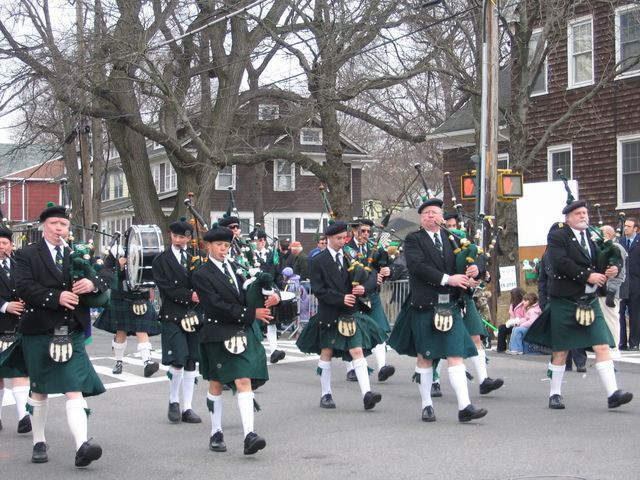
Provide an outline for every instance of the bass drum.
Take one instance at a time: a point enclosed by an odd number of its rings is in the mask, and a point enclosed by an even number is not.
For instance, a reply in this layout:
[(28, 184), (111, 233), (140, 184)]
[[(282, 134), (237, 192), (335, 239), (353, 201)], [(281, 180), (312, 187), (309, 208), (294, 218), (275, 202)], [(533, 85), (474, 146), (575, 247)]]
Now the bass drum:
[(125, 269), (127, 285), (131, 291), (147, 290), (155, 287), (152, 272), (152, 262), (156, 255), (163, 251), (163, 242), (160, 228), (156, 225), (133, 225), (125, 232), (124, 241), (126, 262)]

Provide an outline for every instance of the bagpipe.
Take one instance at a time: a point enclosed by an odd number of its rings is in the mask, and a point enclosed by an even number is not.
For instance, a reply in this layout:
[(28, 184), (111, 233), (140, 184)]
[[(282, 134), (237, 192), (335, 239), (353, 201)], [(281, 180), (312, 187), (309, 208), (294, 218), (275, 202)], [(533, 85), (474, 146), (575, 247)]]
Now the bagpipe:
[(210, 228), (208, 224), (196, 209), (194, 205), (194, 194), (191, 192), (188, 193), (188, 198), (184, 200), (184, 203), (192, 217), (189, 223), (195, 228), (193, 228), (195, 235), (192, 236), (191, 244), (190, 246), (192, 250), (191, 264), (188, 271), (192, 272), (202, 266), (208, 259), (208, 255), (203, 252), (204, 248), (204, 244), (201, 235), (207, 232)]
[[(620, 249), (612, 239), (605, 239), (601, 231), (603, 225), (602, 214), (604, 212), (620, 220), (622, 224), (619, 230), (623, 229), (625, 214), (618, 215), (606, 212), (600, 208), (600, 204), (595, 204), (594, 207), (587, 206), (587, 209), (595, 209), (598, 214), (599, 222), (598, 220), (599, 227), (588, 224), (587, 230), (596, 247), (595, 258), (596, 270), (603, 275), (609, 266), (615, 266), (620, 270), (624, 262)], [(575, 200), (570, 187), (568, 178), (564, 174), (562, 169), (558, 168), (556, 172), (564, 184), (567, 195), (566, 205), (568, 205)]]

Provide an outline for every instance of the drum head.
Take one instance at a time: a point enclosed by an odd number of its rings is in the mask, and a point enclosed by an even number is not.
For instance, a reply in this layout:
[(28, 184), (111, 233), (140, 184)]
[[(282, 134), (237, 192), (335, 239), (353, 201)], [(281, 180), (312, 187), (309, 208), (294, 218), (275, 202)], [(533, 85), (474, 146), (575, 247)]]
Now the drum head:
[(293, 292), (282, 291), (281, 290), (280, 295), (281, 302), (291, 302), (295, 300), (295, 293)]
[(132, 225), (125, 234), (126, 277), (128, 286), (131, 291), (145, 290), (155, 287), (151, 269), (151, 264), (156, 255), (162, 251), (162, 237), (160, 228), (156, 225)]

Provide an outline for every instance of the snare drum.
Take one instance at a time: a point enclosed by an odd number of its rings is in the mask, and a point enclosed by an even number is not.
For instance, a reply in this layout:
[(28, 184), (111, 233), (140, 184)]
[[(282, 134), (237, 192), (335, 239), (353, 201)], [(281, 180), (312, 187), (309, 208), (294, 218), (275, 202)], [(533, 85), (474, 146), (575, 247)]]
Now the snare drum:
[(294, 292), (281, 291), (280, 294), (281, 300), (273, 309), (273, 314), (274, 316), (273, 323), (278, 324), (282, 324), (291, 323), (297, 315), (297, 305), (296, 296)]
[(131, 291), (146, 290), (153, 288), (155, 284), (152, 273), (152, 262), (156, 255), (163, 250), (163, 245), (161, 231), (157, 225), (133, 225), (125, 232), (124, 241), (126, 262), (125, 269), (127, 284)]

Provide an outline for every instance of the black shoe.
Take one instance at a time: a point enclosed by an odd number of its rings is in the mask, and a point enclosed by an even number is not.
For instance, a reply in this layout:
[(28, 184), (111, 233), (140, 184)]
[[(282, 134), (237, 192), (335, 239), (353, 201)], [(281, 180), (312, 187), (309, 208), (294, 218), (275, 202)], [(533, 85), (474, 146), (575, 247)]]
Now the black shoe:
[(422, 421), (427, 422), (434, 422), (436, 421), (436, 417), (434, 411), (433, 406), (426, 406), (422, 411), (422, 415), (421, 417)]
[(576, 372), (581, 373), (586, 373), (587, 371), (585, 364), (580, 366), (576, 366)]
[(227, 448), (224, 439), (223, 432), (219, 431), (214, 433), (214, 435), (210, 437), (209, 450), (216, 452), (226, 452)]
[(31, 422), (30, 415), (27, 414), (19, 421), (17, 429), (17, 433), (24, 434), (22, 433), (27, 433), (32, 431), (32, 426)]
[(281, 360), (285, 358), (286, 354), (286, 352), (281, 350), (274, 350), (271, 355), (270, 358), (270, 363), (274, 364)]
[(481, 418), (485, 416), (488, 412), (485, 408), (476, 409), (471, 403), (464, 409), (459, 411), (459, 422), (468, 422), (472, 420)]
[(144, 371), (144, 377), (147, 378), (151, 377), (151, 376), (159, 370), (159, 363), (155, 362), (149, 360), (145, 362)]
[[(223, 391), (230, 391), (231, 389), (227, 384), (223, 384)], [(252, 385), (252, 390), (256, 390), (253, 387)]]
[(554, 409), (564, 409), (565, 407), (564, 403), (562, 403), (563, 398), (562, 396), (558, 394), (553, 394), (549, 399), (549, 408)]
[(484, 395), (490, 393), (490, 392), (499, 388), (505, 383), (501, 378), (493, 379), (487, 377), (482, 383), (479, 388), (480, 394)]
[(202, 421), (201, 417), (200, 417), (191, 409), (185, 410), (187, 411), (182, 412), (181, 419), (182, 422), (195, 424), (196, 423), (201, 423)]
[(2, 430), (3, 429), (2, 422), (0, 419), (0, 430)]
[(629, 392), (623, 392), (620, 390), (616, 390), (608, 399), (608, 408), (616, 408), (620, 406), (630, 402), (633, 398), (633, 394)]
[(32, 461), (34, 463), (44, 463), (48, 462), (47, 450), (47, 446), (45, 442), (38, 442), (33, 446)]
[(266, 440), (261, 436), (251, 431), (245, 438), (244, 443), (244, 454), (247, 455), (255, 454), (258, 451), (266, 447)]
[(346, 377), (347, 381), (355, 382), (359, 381), (357, 380), (357, 376), (355, 370), (356, 369), (352, 369), (347, 372), (347, 376)]
[(363, 396), (364, 409), (367, 410), (373, 409), (377, 403), (381, 401), (381, 394), (374, 392), (369, 391)]
[(81, 446), (76, 453), (75, 460), (75, 467), (84, 467), (89, 465), (94, 461), (99, 459), (102, 455), (102, 448), (97, 444), (91, 444), (85, 441)]
[(622, 351), (625, 351), (629, 348), (625, 345), (622, 345), (622, 344), (618, 346), (618, 349)]
[(121, 361), (116, 361), (115, 365), (112, 371), (113, 374), (121, 374), (123, 370), (123, 362)]
[(386, 365), (382, 367), (378, 373), (378, 381), (381, 382), (386, 381), (387, 379), (395, 374), (395, 369), (396, 368), (391, 365)]
[(639, 351), (639, 347), (637, 346), (630, 346), (628, 349), (628, 351)]
[(168, 418), (171, 423), (180, 423), (181, 419), (180, 408), (179, 403), (175, 402), (176, 403), (170, 403), (169, 405), (168, 414)]
[(332, 395), (330, 394), (326, 394), (322, 396), (320, 403), (320, 407), (323, 408), (332, 409), (337, 407), (332, 399)]
[(434, 398), (438, 397), (442, 397), (442, 395), (440, 383), (436, 382), (433, 382), (431, 386), (431, 397)]

